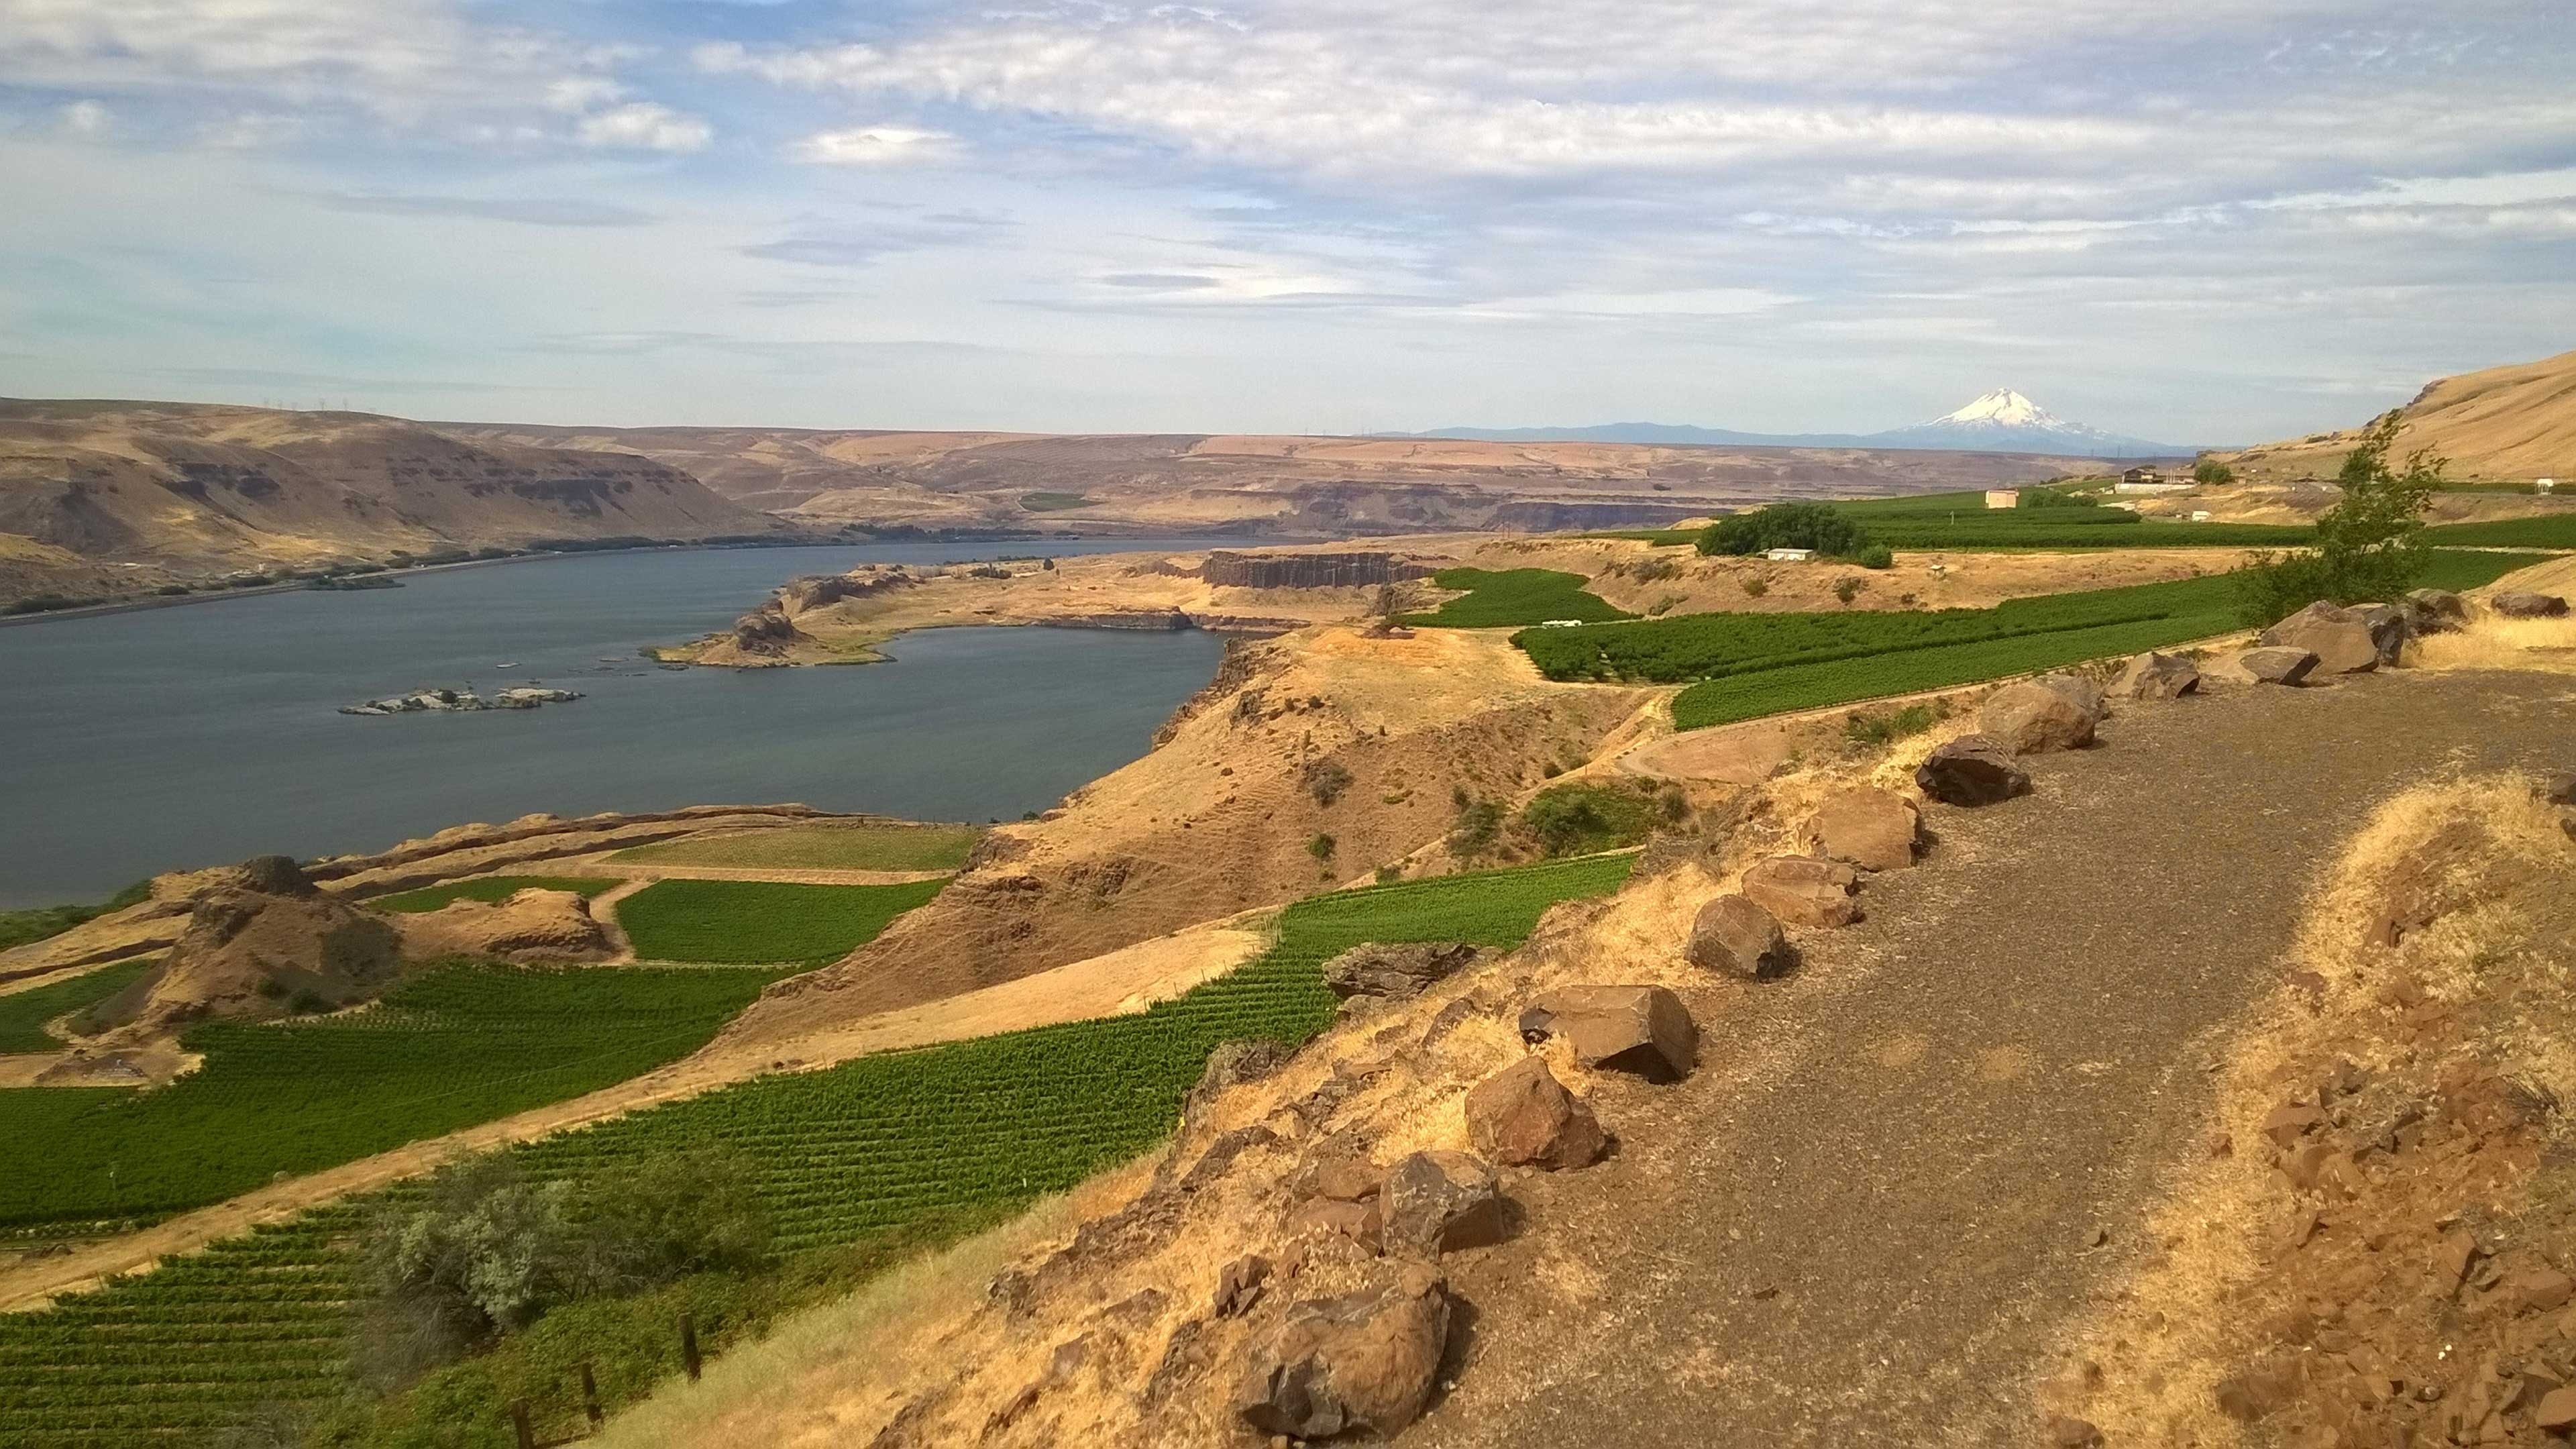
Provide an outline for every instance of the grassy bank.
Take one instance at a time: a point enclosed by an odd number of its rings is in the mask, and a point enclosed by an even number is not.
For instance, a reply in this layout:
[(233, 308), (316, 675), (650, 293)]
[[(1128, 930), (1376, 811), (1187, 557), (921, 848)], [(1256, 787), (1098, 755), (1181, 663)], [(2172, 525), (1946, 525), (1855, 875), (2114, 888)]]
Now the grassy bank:
[(55, 1017), (98, 1004), (133, 984), (157, 964), (158, 958), (109, 965), (69, 979), (0, 996), (0, 1054), (53, 1051), (64, 1044), (44, 1031), (43, 1024)]
[(1469, 590), (1465, 597), (1449, 600), (1434, 611), (1401, 616), (1397, 622), (1415, 626), (1477, 628), (1525, 626), (1563, 619), (1596, 622), (1634, 618), (1585, 589), (1586, 578), (1570, 572), (1533, 568), (1496, 571), (1457, 567), (1436, 573), (1431, 581), (1440, 588)]

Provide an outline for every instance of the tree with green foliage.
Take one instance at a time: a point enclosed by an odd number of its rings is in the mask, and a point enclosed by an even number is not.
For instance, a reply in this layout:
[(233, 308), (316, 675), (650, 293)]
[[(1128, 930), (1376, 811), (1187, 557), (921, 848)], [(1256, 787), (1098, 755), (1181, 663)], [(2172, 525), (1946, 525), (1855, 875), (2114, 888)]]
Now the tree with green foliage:
[(2318, 519), (2313, 546), (2284, 552), (2259, 551), (2235, 574), (2243, 623), (2265, 627), (2320, 599), (2337, 604), (2393, 600), (2417, 583), (2429, 560), (2422, 515), (2432, 496), (2444, 483), (2447, 460), (2421, 448), (2409, 454), (2400, 468), (2388, 462), (2403, 421), (2394, 410), (2370, 425), (2338, 474), (2343, 498)]
[(1864, 568), (1875, 570), (1887, 570), (1894, 566), (1894, 552), (1885, 545), (1871, 545), (1860, 551), (1854, 561)]
[(1827, 505), (1807, 502), (1784, 502), (1720, 519), (1701, 532), (1696, 547), (1701, 555), (1750, 555), (1776, 548), (1800, 548), (1837, 556), (1853, 555), (1867, 544), (1867, 537), (1860, 525), (1838, 510)]
[(2195, 482), (2206, 485), (2223, 485), (2235, 482), (2235, 474), (2230, 466), (2212, 459), (2202, 459), (2194, 467)]
[(2035, 510), (2069, 508), (2096, 508), (2101, 506), (2093, 499), (2046, 487), (2026, 487), (2019, 490), (2015, 502), (2016, 510)]

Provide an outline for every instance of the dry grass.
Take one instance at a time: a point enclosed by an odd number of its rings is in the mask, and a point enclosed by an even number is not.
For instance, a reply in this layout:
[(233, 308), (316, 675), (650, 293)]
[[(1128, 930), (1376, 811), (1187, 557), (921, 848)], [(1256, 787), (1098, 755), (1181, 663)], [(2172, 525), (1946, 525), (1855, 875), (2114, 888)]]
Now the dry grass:
[(2576, 616), (2544, 619), (2511, 619), (2486, 613), (2461, 630), (2422, 637), (2412, 644), (2407, 662), (2419, 668), (2438, 671), (2486, 669), (2513, 669), (2576, 673)]
[[(2165, 1206), (2151, 1218), (2151, 1258), (2068, 1348), (2067, 1376), (2046, 1390), (2055, 1407), (2097, 1422), (2113, 1445), (2225, 1446), (2277, 1438), (2220, 1414), (2215, 1389), (2280, 1338), (2276, 1326), (2313, 1294), (2358, 1296), (2349, 1280), (2310, 1281), (2309, 1259), (2288, 1257), (2295, 1214), (2262, 1132), (2265, 1114), (2345, 1060), (2385, 1088), (2426, 1093), (2442, 1063), (2478, 1062), (2508, 1080), (2576, 1101), (2576, 1052), (2563, 1029), (2494, 1029), (2540, 992), (2569, 1007), (2572, 962), (2534, 907), (2576, 882), (2555, 811), (2536, 800), (2529, 778), (2505, 776), (2427, 784), (2389, 801), (2356, 837), (2325, 883), (2292, 951), (2288, 978), (2232, 1041), (2213, 1046), (2219, 1105), (2209, 1152), (2175, 1174)], [(2390, 1236), (2378, 1273), (2417, 1275), (2431, 1208), (2408, 1218), (2402, 1170), (2394, 1189), (2381, 1181), (2350, 1207), (2328, 1205), (2326, 1221), (2347, 1254), (2367, 1231)], [(2388, 908), (2391, 881), (2410, 876), (2450, 908), (2393, 950), (2368, 944), (2371, 928)], [(2391, 983), (2404, 979), (2472, 1027), (2446, 1043), (2405, 1031), (2390, 1004)], [(2433, 1190), (2442, 1202), (2476, 1194), (2466, 1157)]]

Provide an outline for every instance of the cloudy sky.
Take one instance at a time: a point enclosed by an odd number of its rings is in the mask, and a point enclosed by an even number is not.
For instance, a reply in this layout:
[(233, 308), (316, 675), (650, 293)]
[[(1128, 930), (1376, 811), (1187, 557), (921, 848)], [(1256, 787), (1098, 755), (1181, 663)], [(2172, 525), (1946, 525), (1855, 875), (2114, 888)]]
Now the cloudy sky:
[(2094, 426), (2176, 442), (2246, 441), (2353, 422), (2440, 374), (2576, 348), (2576, 35), (2563, 0), (1724, 0), (1225, 0), (1170, 6), (892, 0), (0, 0), (0, 393), (336, 404), (444, 418), (1070, 430), (1378, 430), (1648, 419), (1777, 431), (1895, 427), (2005, 384)]

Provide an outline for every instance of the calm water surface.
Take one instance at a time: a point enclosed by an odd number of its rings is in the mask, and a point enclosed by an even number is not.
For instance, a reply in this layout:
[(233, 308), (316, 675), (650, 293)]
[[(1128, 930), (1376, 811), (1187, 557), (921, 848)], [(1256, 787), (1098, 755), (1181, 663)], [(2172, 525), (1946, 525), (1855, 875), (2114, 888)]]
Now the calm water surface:
[[(941, 629), (905, 635), (884, 648), (891, 665), (742, 671), (657, 669), (635, 651), (720, 629), (788, 577), (880, 562), (1223, 546), (1204, 539), (920, 544), (594, 555), (412, 575), (401, 590), (290, 593), (0, 628), (0, 908), (99, 898), (144, 875), (274, 852), (303, 856), (377, 848), (469, 820), (787, 800), (946, 821), (1017, 817), (1146, 752), (1152, 730), (1212, 675), (1222, 641), (1209, 635), (1026, 628)], [(531, 681), (583, 690), (587, 699), (537, 710), (363, 718), (337, 715), (337, 706), (434, 684), (493, 690)]]

